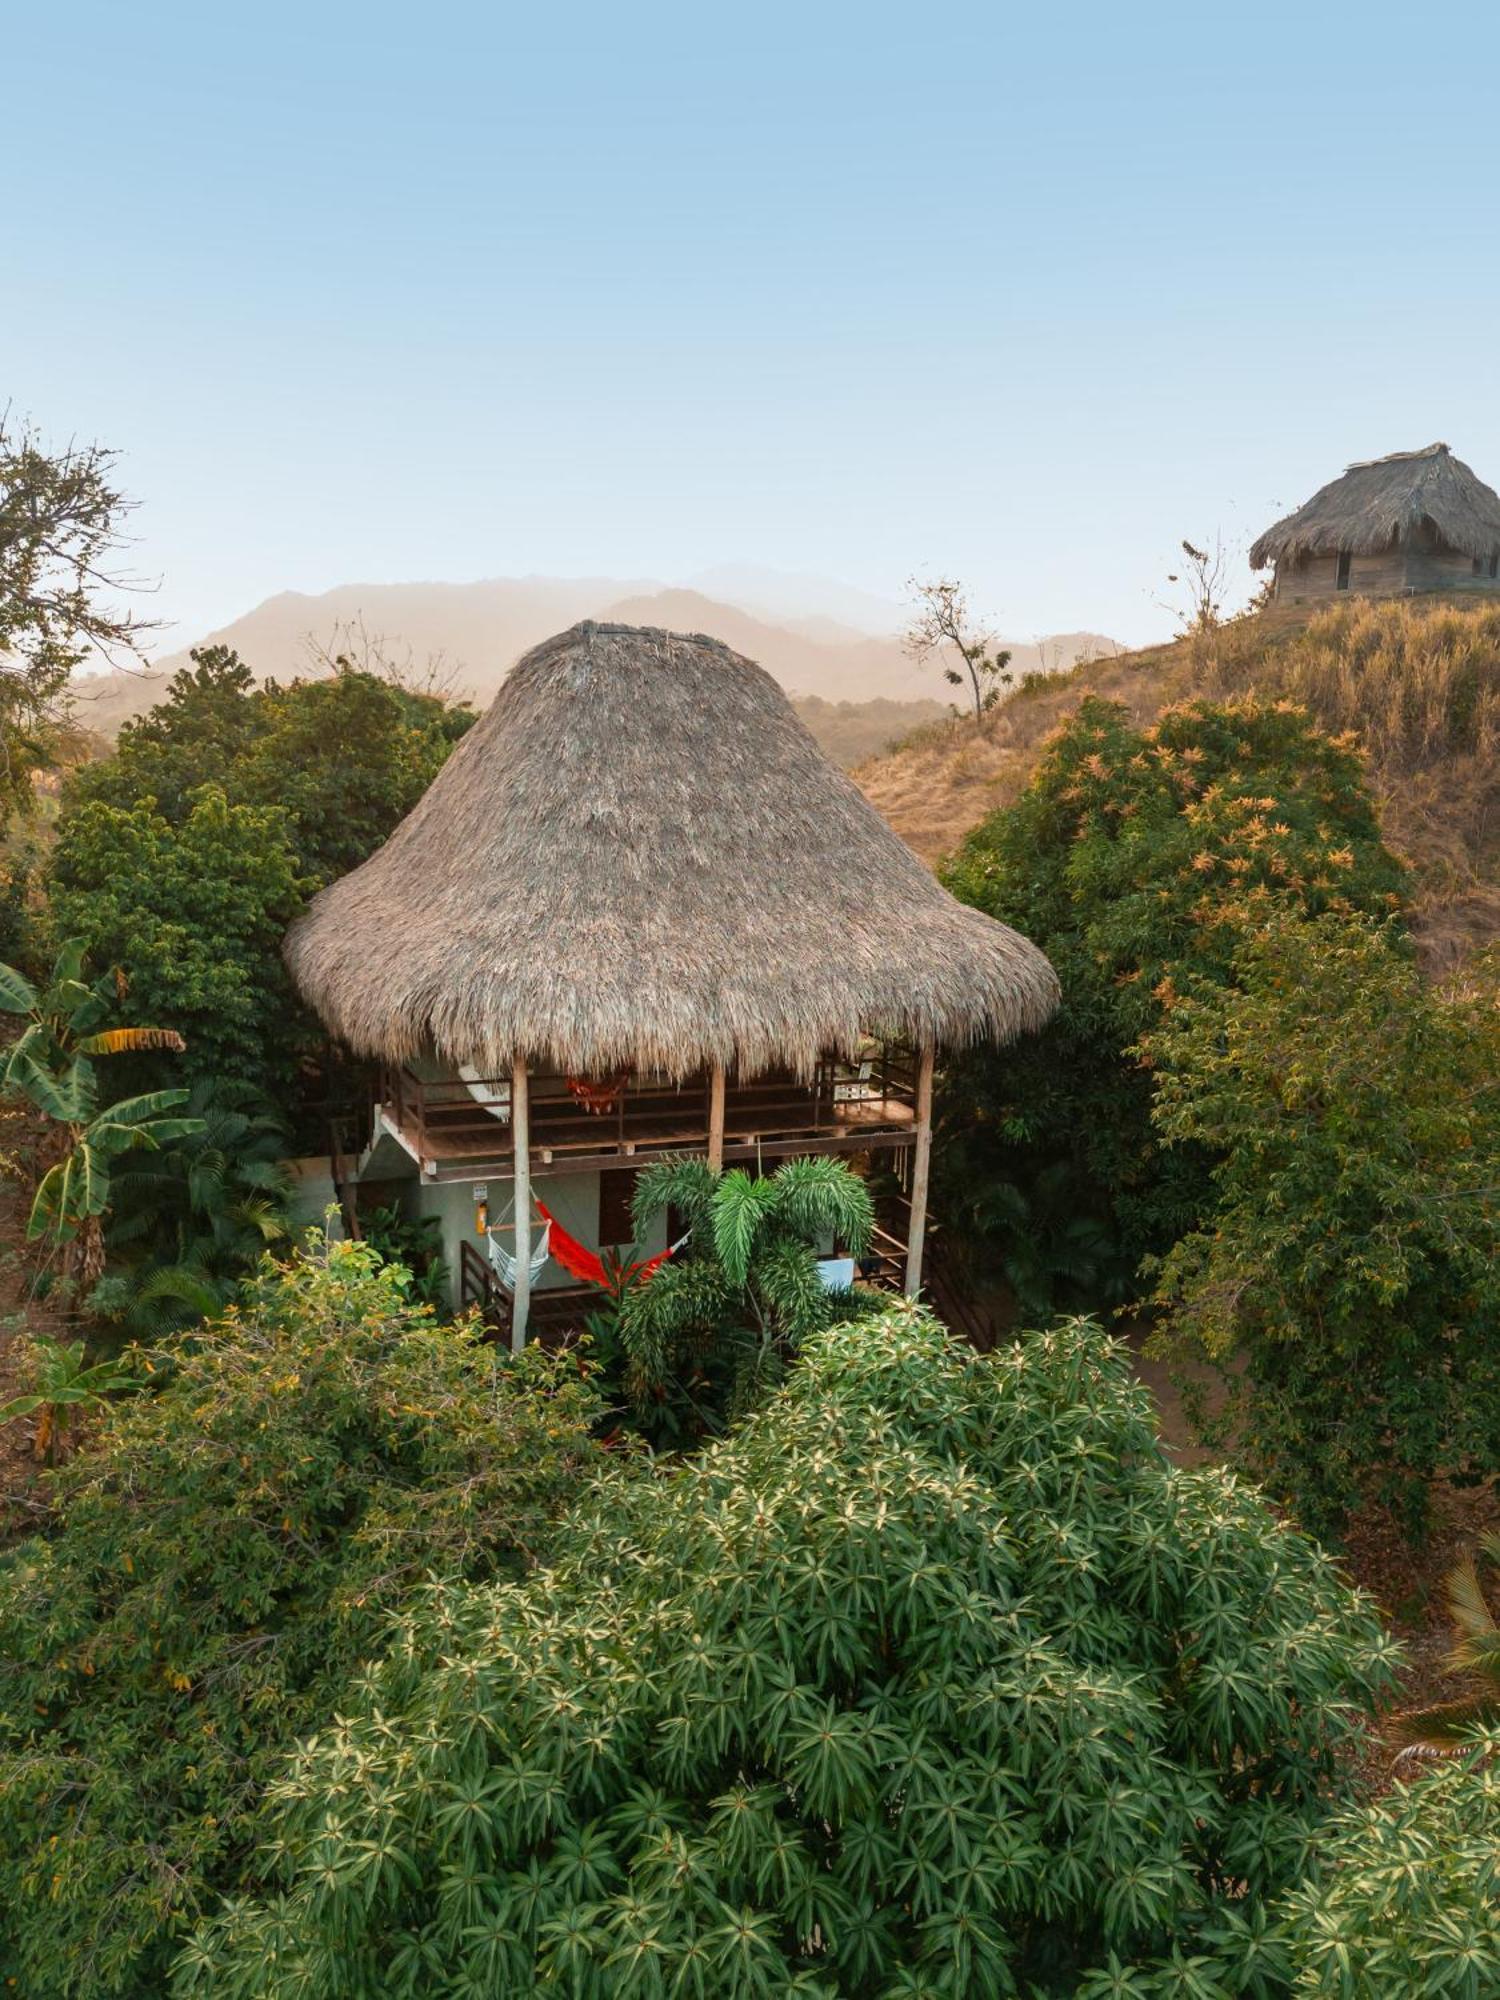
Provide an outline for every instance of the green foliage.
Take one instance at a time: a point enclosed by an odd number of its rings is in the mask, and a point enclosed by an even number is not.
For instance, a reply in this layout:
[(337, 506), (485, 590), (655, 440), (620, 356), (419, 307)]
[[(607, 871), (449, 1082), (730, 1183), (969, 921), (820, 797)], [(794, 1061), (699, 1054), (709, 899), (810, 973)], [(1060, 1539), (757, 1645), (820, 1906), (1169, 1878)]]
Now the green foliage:
[(865, 1184), (837, 1159), (792, 1159), (759, 1180), (738, 1169), (715, 1176), (702, 1161), (665, 1162), (644, 1169), (637, 1184), (633, 1215), (639, 1240), (657, 1216), (675, 1210), (691, 1231), (687, 1245), (645, 1283), (630, 1285), (620, 1295), (614, 1333), (626, 1362), (625, 1385), (641, 1427), (656, 1445), (680, 1444), (741, 1414), (778, 1380), (806, 1336), (842, 1317), (875, 1307), (874, 1296), (826, 1290), (816, 1267), (821, 1245), (840, 1244), (857, 1256), (869, 1243), (874, 1214)]
[(315, 1032), (294, 998), (280, 955), (281, 939), (311, 885), (298, 871), (289, 817), (277, 806), (230, 804), (222, 790), (209, 786), (191, 795), (184, 816), (174, 824), (149, 797), (123, 807), (96, 800), (64, 815), (60, 822), (50, 881), (54, 921), (63, 931), (83, 937), (94, 957), (128, 967), (131, 982), (123, 1007), (126, 1017), (165, 1021), (187, 1037), (189, 1076), (244, 1079), (265, 1090), (286, 1091)]
[(1322, 1554), (1219, 1469), (1172, 1470), (1158, 1451), (1146, 1397), (1098, 1329), (1079, 1321), (981, 1358), (905, 1303), (883, 1317), (816, 1333), (781, 1390), (725, 1441), (651, 1480), (611, 1480), (568, 1526), (550, 1570), (522, 1585), (432, 1592), (412, 1611), (390, 1656), (338, 1705), (340, 1719), (299, 1751), (277, 1789), (271, 1840), (285, 1894), (233, 1902), (187, 1946), (176, 1975), (179, 2000), (415, 2000), (441, 1994), (828, 1996), (1271, 1995), (1281, 1962), (1265, 1908), (1298, 1874), (1353, 1724), (1387, 1676), (1380, 1629)]
[(72, 1418), (77, 1411), (97, 1407), (110, 1395), (140, 1385), (141, 1378), (117, 1357), (88, 1361), (84, 1340), (65, 1342), (43, 1335), (30, 1338), (23, 1372), (28, 1385), (25, 1391), (0, 1405), (0, 1423), (36, 1415), (34, 1450), (51, 1464), (67, 1446)]
[(71, 780), (63, 823), (91, 802), (130, 811), (148, 799), (174, 828), (188, 819), (203, 785), (215, 785), (232, 805), (283, 811), (297, 874), (318, 886), (362, 862), (417, 802), (451, 749), (475, 719), (472, 711), (429, 694), (412, 692), (368, 672), (343, 667), (329, 677), (256, 687), (250, 671), (229, 648), (213, 647), (193, 651), (192, 665), (174, 675), (163, 701), (146, 715), (122, 725), (114, 757), (82, 768)]
[(1319, 1843), (1309, 1879), (1290, 1896), (1284, 1915), (1283, 1945), (1293, 1970), (1292, 1993), (1334, 2000), (1377, 2000), (1377, 1996), (1442, 1996), (1442, 2000), (1490, 2000), (1500, 1989), (1500, 1766), (1495, 1759), (1500, 1737), (1477, 1738), (1469, 1757), (1409, 1784), (1399, 1784), (1386, 1796), (1335, 1824)]
[(85, 981), (83, 941), (73, 938), (63, 945), (47, 987), (39, 992), (17, 968), (0, 964), (0, 1012), (20, 1017), (26, 1023), (7, 1054), (0, 1082), (56, 1128), (52, 1161), (34, 1192), (26, 1229), (28, 1240), (49, 1239), (55, 1248), (77, 1245), (75, 1262), (82, 1278), (92, 1280), (102, 1267), (101, 1219), (111, 1208), (113, 1163), (122, 1155), (139, 1149), (154, 1150), (197, 1129), (195, 1119), (167, 1116), (187, 1101), (185, 1090), (157, 1090), (102, 1106), (94, 1057), (183, 1047), (175, 1031), (146, 1026), (103, 1028), (117, 1000), (118, 982), (109, 976), (91, 985)]
[(1500, 1021), (1492, 992), (1447, 998), (1433, 990), (1388, 928), (1368, 920), (1275, 916), (1239, 942), (1232, 989), (1205, 985), (1176, 1003), (1142, 1048), (1157, 1077), (1157, 1123), (1162, 1139), (1212, 1151), (1214, 1214), (1173, 1248), (1160, 1266), (1156, 1296), (1174, 1344), (1219, 1359), (1241, 1356), (1244, 1370), (1234, 1411), (1243, 1447), (1313, 1526), (1334, 1526), (1363, 1489), (1404, 1504), (1414, 1526), (1420, 1521), (1425, 1485), (1438, 1472), (1461, 1478), (1491, 1472), (1500, 1459)]
[[(1050, 1028), (1000, 1052), (980, 1052), (954, 1066), (944, 1094), (944, 1121), (965, 1131), (961, 1180), (939, 1168), (944, 1203), (993, 1181), (1030, 1189), (1052, 1163), (1063, 1163), (1072, 1184), (1071, 1207), (1113, 1239), (1127, 1275), (1146, 1252), (1162, 1250), (1201, 1216), (1207, 1159), (1202, 1150), (1182, 1146), (1166, 1156), (1150, 1124), (1151, 1078), (1126, 1052), (1156, 1025), (1175, 991), (1193, 979), (1230, 980), (1237, 941), (1276, 908), (1389, 912), (1401, 903), (1402, 871), (1380, 843), (1374, 811), (1353, 749), (1320, 735), (1291, 704), (1191, 702), (1139, 730), (1120, 705), (1090, 697), (1059, 730), (1022, 797), (978, 826), (943, 873), (959, 898), (1015, 926), (1045, 949), (1062, 980), (1063, 1006)], [(995, 1240), (1003, 1251), (1019, 1239), (1002, 1221)]]
[(161, 1384), (156, 1393), (105, 1406), (96, 1438), (54, 1475), (55, 1528), (9, 1552), (0, 1568), (0, 1623), (6, 1634), (7, 1673), (0, 1731), (0, 1960), (26, 2000), (142, 2000), (160, 1994), (173, 1935), (216, 1892), (242, 1884), (251, 1865), (254, 1812), (280, 1749), (323, 1718), (382, 1630), (388, 1608), (425, 1575), (483, 1578), (516, 1571), (546, 1539), (552, 1517), (594, 1455), (588, 1436), (596, 1399), (576, 1367), (532, 1351), (516, 1360), (480, 1346), (471, 1327), (437, 1327), (362, 1245), (334, 1245), (263, 1273), (243, 1302), (194, 1343), (138, 1358)]
[(196, 650), (156, 708), (122, 727), (115, 756), (80, 768), (68, 781), (49, 884), (58, 927), (81, 934), (97, 956), (125, 964), (133, 981), (131, 1006), (180, 1028), (190, 1040), (192, 1076), (244, 1079), (284, 1103), (310, 1093), (313, 1058), (326, 1054), (322, 1030), (293, 994), (280, 954), (285, 930), (313, 890), (363, 861), (415, 804), (474, 717), (470, 709), (398, 687), (371, 673), (342, 668), (327, 678), (256, 687), (248, 668), (226, 647)]
[(396, 1204), (366, 1210), (360, 1218), (364, 1239), (386, 1264), (397, 1267), (404, 1274), (402, 1280), (409, 1296), (441, 1313), (446, 1310), (451, 1293), (450, 1275), (442, 1251), (442, 1222), (437, 1216), (409, 1217)]
[(92, 1311), (119, 1323), (132, 1339), (157, 1339), (222, 1310), (268, 1249), (285, 1241), (290, 1233), (292, 1181), (284, 1162), (290, 1149), (289, 1131), (276, 1113), (245, 1084), (202, 1079), (189, 1090), (184, 1108), (195, 1127), (113, 1176), (113, 1208), (104, 1233), (110, 1269), (89, 1300)]

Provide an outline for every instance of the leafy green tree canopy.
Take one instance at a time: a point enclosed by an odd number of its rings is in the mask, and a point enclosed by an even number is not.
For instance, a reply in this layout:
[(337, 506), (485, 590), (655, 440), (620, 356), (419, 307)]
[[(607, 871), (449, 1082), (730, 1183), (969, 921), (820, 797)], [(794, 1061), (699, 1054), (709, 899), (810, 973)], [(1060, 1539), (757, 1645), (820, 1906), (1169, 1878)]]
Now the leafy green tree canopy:
[(1281, 913), (1239, 940), (1231, 987), (1206, 983), (1180, 996), (1141, 1047), (1157, 1081), (1156, 1124), (1164, 1141), (1205, 1147), (1214, 1157), (1212, 1216), (1164, 1257), (1156, 1286), (1170, 1344), (1215, 1359), (1244, 1358), (1239, 1394), (1230, 1406), (1243, 1445), (1279, 1492), (1295, 1499), (1312, 1525), (1334, 1528), (1363, 1490), (1403, 1503), (1417, 1525), (1427, 1482), (1438, 1473), (1475, 1478), (1500, 1463), (1500, 1020), (1492, 990), (1447, 997), (1435, 991), (1389, 929), (1369, 919), (1301, 918)]
[(175, 823), (149, 797), (125, 806), (92, 799), (61, 819), (50, 873), (54, 925), (85, 940), (96, 959), (128, 967), (130, 986), (121, 1006), (125, 1017), (167, 1022), (187, 1037), (185, 1068), (189, 1076), (238, 1078), (284, 1089), (314, 1031), (295, 1000), (279, 951), (285, 929), (302, 906), (310, 881), (299, 872), (290, 817), (280, 807), (230, 803), (221, 789), (209, 786), (191, 795)]
[(1291, 703), (1193, 701), (1137, 728), (1123, 705), (1090, 697), (1057, 732), (1023, 796), (976, 827), (943, 874), (955, 895), (1022, 930), (1048, 953), (1062, 981), (1063, 1005), (1049, 1029), (999, 1053), (978, 1054), (957, 1067), (947, 1103), (951, 1191), (958, 1203), (996, 1179), (1028, 1190), (1048, 1163), (1065, 1161), (1075, 1181), (1074, 1212), (1106, 1223), (1115, 1234), (1128, 1272), (1146, 1251), (1163, 1249), (1201, 1214), (1205, 1159), (1189, 1148), (1166, 1158), (1150, 1122), (1151, 1077), (1127, 1052), (1160, 1019), (1174, 992), (1194, 978), (1229, 981), (1238, 940), (1277, 907), (1388, 914), (1403, 903), (1403, 870), (1381, 844), (1375, 811), (1353, 746), (1321, 735)]
[(216, 785), (231, 803), (284, 810), (299, 873), (318, 886), (363, 861), (417, 802), (451, 749), (475, 719), (472, 710), (430, 694), (411, 691), (369, 672), (345, 666), (326, 677), (257, 686), (248, 667), (227, 647), (209, 647), (192, 652), (192, 665), (174, 674), (162, 703), (121, 727), (115, 756), (80, 769), (69, 784), (68, 803), (75, 810), (94, 800), (130, 811), (148, 797), (173, 826), (188, 818), (201, 786)]
[(162, 1993), (173, 1935), (214, 1895), (253, 1875), (254, 1814), (280, 1750), (325, 1718), (381, 1632), (387, 1612), (419, 1578), (513, 1574), (545, 1547), (553, 1515), (596, 1455), (589, 1434), (597, 1400), (576, 1364), (531, 1350), (516, 1359), (480, 1345), (471, 1326), (438, 1326), (364, 1245), (331, 1245), (264, 1272), (242, 1303), (188, 1344), (129, 1357), (156, 1390), (105, 1407), (91, 1443), (54, 1475), (49, 1530), (0, 1558), (0, 1614), (8, 1659), (0, 1729), (0, 1961), (27, 2000), (141, 2000)]
[(438, 1993), (584, 1996), (1053, 1996), (1269, 1993), (1280, 1962), (1265, 1923), (1267, 1901), (1297, 1876), (1359, 1709), (1385, 1681), (1387, 1648), (1376, 1623), (1327, 1559), (1223, 1471), (1169, 1469), (1157, 1447), (1147, 1399), (1098, 1328), (1077, 1321), (980, 1358), (910, 1305), (814, 1334), (783, 1387), (726, 1440), (653, 1480), (612, 1479), (566, 1528), (551, 1569), (521, 1584), (433, 1592), (411, 1613), (389, 1658), (337, 1703), (339, 1719), (300, 1749), (277, 1788), (271, 1837), (286, 1893), (232, 1903), (184, 1949), (176, 1991), (195, 2000), (425, 2000)]

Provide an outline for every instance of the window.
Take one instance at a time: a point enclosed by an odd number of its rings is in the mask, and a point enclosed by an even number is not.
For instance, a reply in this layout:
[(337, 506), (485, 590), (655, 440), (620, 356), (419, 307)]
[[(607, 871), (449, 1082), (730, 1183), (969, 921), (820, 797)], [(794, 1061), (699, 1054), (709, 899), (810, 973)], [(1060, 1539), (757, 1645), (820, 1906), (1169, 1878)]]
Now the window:
[(1481, 557), (1476, 556), (1471, 559), (1471, 570), (1474, 575), (1480, 575), (1484, 573), (1484, 565)]
[(1347, 590), (1350, 584), (1351, 556), (1349, 552), (1345, 551), (1338, 554), (1337, 561), (1335, 587), (1339, 590)]
[(1491, 554), (1488, 565), (1488, 576), (1493, 579), (1500, 575), (1500, 550)]
[(602, 1173), (600, 1177), (600, 1209), (598, 1241), (601, 1248), (614, 1247), (628, 1249), (633, 1243), (632, 1207), (638, 1175), (636, 1170), (616, 1170)]

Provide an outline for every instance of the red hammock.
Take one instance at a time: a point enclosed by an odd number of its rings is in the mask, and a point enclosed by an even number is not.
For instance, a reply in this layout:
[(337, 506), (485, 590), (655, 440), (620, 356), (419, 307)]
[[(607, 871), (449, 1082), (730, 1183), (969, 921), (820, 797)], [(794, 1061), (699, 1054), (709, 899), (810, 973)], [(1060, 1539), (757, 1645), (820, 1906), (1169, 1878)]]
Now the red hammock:
[(631, 1282), (647, 1282), (673, 1252), (675, 1245), (645, 1261), (616, 1266), (612, 1272), (598, 1255), (572, 1237), (539, 1199), (535, 1205), (544, 1222), (551, 1224), (549, 1243), (551, 1255), (568, 1274), (615, 1294), (622, 1292)]

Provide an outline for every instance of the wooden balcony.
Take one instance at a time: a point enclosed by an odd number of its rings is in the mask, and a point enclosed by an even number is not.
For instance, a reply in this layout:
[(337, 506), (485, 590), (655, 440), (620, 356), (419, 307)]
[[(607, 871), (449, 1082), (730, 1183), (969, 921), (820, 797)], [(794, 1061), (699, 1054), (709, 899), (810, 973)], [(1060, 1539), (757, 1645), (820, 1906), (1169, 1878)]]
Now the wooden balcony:
[[(730, 1079), (726, 1087), (724, 1159), (730, 1164), (803, 1153), (829, 1153), (910, 1146), (915, 1138), (916, 1068), (910, 1052), (892, 1047), (858, 1066), (830, 1059), (820, 1064), (810, 1084), (788, 1076)], [(706, 1151), (709, 1131), (709, 1082), (705, 1076), (679, 1084), (633, 1077), (581, 1085), (564, 1077), (534, 1074), (529, 1091), (530, 1163), (532, 1174), (605, 1170), (674, 1154)], [(515, 1171), (514, 1139), (506, 1113), (510, 1077), (422, 1079), (409, 1068), (389, 1067), (381, 1074), (376, 1119), (400, 1141), (427, 1180), (506, 1179)]]

